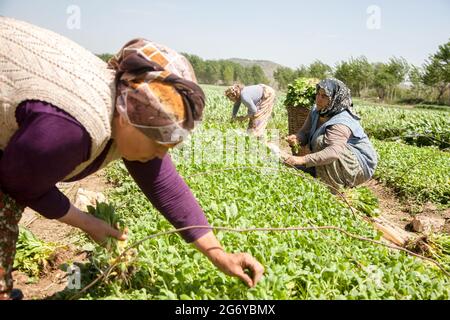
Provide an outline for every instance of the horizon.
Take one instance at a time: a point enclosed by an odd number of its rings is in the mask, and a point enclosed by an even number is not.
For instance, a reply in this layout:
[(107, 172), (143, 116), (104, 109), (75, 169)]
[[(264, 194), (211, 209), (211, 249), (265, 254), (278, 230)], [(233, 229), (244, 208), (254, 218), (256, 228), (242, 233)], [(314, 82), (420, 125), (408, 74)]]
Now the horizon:
[(267, 61), (295, 69), (319, 60), (333, 67), (341, 61), (364, 56), (371, 62), (386, 62), (392, 57), (403, 57), (411, 64), (422, 66), (428, 58), (450, 39), (450, 1), (436, 0), (432, 2), (397, 0), (362, 1), (350, 0), (339, 3), (329, 0), (317, 4), (304, 1), (283, 1), (279, 3), (251, 0), (244, 3), (233, 0), (226, 3), (206, 1), (184, 2), (180, 0), (164, 1), (160, 0), (148, 1), (137, 0), (133, 7), (119, 1), (62, 0), (57, 2), (45, 0), (31, 2), (22, 0), (0, 0), (0, 14), (29, 22), (61, 34), (73, 40), (96, 54), (114, 54), (131, 38), (142, 37), (167, 45), (178, 51), (196, 55), (205, 60), (217, 60), (238, 59)]

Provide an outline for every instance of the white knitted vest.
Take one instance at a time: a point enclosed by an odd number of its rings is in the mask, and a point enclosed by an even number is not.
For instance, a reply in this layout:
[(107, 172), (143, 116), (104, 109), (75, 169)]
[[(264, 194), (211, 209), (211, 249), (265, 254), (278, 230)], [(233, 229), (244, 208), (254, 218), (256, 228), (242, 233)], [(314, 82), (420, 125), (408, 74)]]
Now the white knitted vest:
[[(90, 159), (76, 167), (64, 180), (71, 178), (84, 170), (103, 150), (106, 144), (111, 137), (111, 127), (115, 97), (114, 72), (108, 69), (106, 64), (96, 56), (70, 40), (53, 32), (12, 18), (0, 17), (0, 149), (4, 150), (11, 138), (18, 128), (15, 116), (16, 107), (24, 100), (38, 100), (53, 104), (68, 113), (80, 122), (90, 135), (92, 143)], [(115, 143), (113, 143), (110, 151), (101, 168), (119, 157)]]

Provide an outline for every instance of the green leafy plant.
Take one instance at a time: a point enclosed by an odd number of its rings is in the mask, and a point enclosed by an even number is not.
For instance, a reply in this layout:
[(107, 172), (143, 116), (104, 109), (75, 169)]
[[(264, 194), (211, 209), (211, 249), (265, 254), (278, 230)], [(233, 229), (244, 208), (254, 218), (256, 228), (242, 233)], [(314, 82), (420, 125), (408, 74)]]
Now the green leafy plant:
[(33, 277), (38, 277), (52, 262), (57, 250), (63, 248), (64, 246), (55, 243), (43, 241), (39, 239), (30, 231), (24, 228), (20, 227), (18, 241), (16, 247), (16, 254), (14, 264), (14, 268), (24, 272)]
[(379, 203), (378, 199), (369, 188), (365, 187), (357, 187), (355, 188), (349, 188), (344, 191), (344, 195), (346, 199), (353, 208), (370, 217), (374, 217), (380, 215)]
[(429, 241), (433, 250), (433, 257), (435, 258), (441, 263), (446, 266), (449, 271), (450, 269), (450, 235), (441, 233), (431, 234)]
[(403, 141), (408, 144), (419, 146), (435, 146), (441, 149), (446, 149), (450, 148), (450, 119), (448, 112), (416, 109), (408, 110), (399, 108), (375, 106), (361, 102), (358, 102), (355, 109), (362, 118), (362, 124), (366, 132), (370, 137), (382, 140), (386, 139)]
[(423, 255), (434, 259), (440, 263), (443, 267), (450, 271), (450, 235), (443, 233), (429, 233), (408, 242), (406, 246), (408, 249)]
[(301, 149), (301, 145), (298, 143), (296, 143), (292, 146), (291, 147), (293, 154), (299, 154)]
[(446, 206), (450, 206), (450, 153), (441, 151), (431, 147), (420, 147), (410, 146), (400, 142), (390, 142), (371, 139), (379, 155), (380, 159), (378, 166), (375, 173), (375, 177), (379, 180), (394, 188), (400, 196), (407, 200), (411, 199), (417, 203), (423, 203), (429, 201)]
[[(98, 269), (103, 270), (107, 268), (108, 266), (117, 262), (118, 264), (115, 270), (111, 274), (111, 279), (115, 279), (124, 283), (128, 282), (129, 278), (135, 271), (135, 267), (133, 261), (137, 254), (137, 250), (131, 250), (126, 252), (122, 258), (121, 256), (125, 249), (126, 251), (127, 241), (120, 241), (109, 236), (103, 246), (96, 246), (94, 251), (95, 253), (92, 258), (92, 262), (96, 265)], [(122, 228), (124, 225), (123, 221), (116, 212), (114, 206), (110, 204), (102, 202), (96, 202), (96, 206), (87, 206), (88, 212), (98, 218), (104, 221), (115, 228)]]
[(284, 103), (285, 106), (304, 107), (310, 109), (314, 104), (316, 93), (316, 85), (319, 81), (317, 79), (305, 78), (298, 78), (292, 83), (288, 85), (288, 88), (285, 102)]
[[(96, 206), (87, 206), (88, 212), (94, 216), (104, 221), (114, 228), (121, 228), (122, 222), (117, 215), (113, 206), (109, 204), (102, 202), (96, 202)], [(120, 254), (121, 248), (119, 242), (116, 238), (108, 237), (104, 245), (107, 250), (113, 254), (116, 255)]]

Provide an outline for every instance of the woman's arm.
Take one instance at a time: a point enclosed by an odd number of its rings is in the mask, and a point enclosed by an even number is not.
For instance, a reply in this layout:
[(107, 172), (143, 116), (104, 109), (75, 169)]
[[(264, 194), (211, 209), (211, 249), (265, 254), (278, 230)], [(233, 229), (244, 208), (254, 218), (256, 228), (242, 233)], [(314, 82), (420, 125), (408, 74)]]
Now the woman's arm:
[(46, 217), (52, 219), (57, 219), (66, 214), (70, 206), (70, 200), (54, 186), (60, 181), (78, 165), (87, 159), (89, 151), (89, 144), (86, 148), (82, 141), (89, 140), (89, 135), (80, 126), (66, 118), (53, 114), (45, 113), (55, 107), (41, 102), (27, 102), (18, 107), (16, 115), (19, 124), (19, 128), (11, 138), (0, 160), (0, 184), (5, 191), (19, 203), (29, 207)]
[(252, 96), (252, 92), (251, 91), (249, 92), (250, 89), (247, 88), (246, 90), (242, 90), (241, 95), (241, 100), (247, 108), (248, 110), (246, 117), (253, 117), (257, 112), (257, 107), (254, 103)]
[[(189, 188), (177, 171), (171, 160), (170, 156), (166, 155), (163, 159), (154, 159), (146, 163), (125, 161), (124, 162), (129, 172), (143, 192), (152, 203), (176, 229), (196, 225), (209, 226), (203, 211)], [(193, 229), (181, 232), (181, 236), (188, 242), (193, 242), (197, 249), (207, 256), (213, 264), (226, 274), (241, 278), (245, 283), (251, 287), (255, 285), (261, 277), (264, 269), (254, 258), (247, 254), (242, 253), (234, 254), (226, 253), (210, 229)], [(245, 269), (251, 270), (252, 278), (245, 274)]]
[(88, 234), (95, 241), (101, 245), (108, 237), (113, 237), (119, 240), (123, 241), (127, 239), (128, 228), (123, 231), (120, 231), (114, 228), (104, 221), (82, 211), (77, 208), (72, 204), (70, 204), (70, 207), (67, 213), (62, 217), (57, 220), (59, 221), (72, 226), (80, 229)]
[(96, 241), (102, 243), (109, 235), (122, 240), (126, 239), (126, 234), (116, 230), (103, 221), (85, 213), (73, 206), (68, 199), (55, 185), (71, 172), (75, 167), (88, 159), (90, 150), (90, 136), (77, 121), (48, 103), (36, 101), (26, 101), (17, 108), (16, 115), (19, 128), (10, 140), (0, 160), (0, 184), (3, 190), (11, 196), (19, 203), (29, 207), (49, 219), (55, 219), (78, 228), (86, 232)]
[(307, 167), (319, 166), (326, 165), (340, 158), (340, 156), (345, 149), (347, 142), (351, 135), (351, 130), (347, 126), (338, 124), (327, 128), (324, 138), (324, 144), (326, 147), (322, 150), (315, 153), (309, 154), (305, 156), (305, 161), (304, 165)]
[(233, 119), (236, 118), (237, 115), (240, 108), (241, 102), (240, 98), (238, 101), (236, 101), (233, 107), (232, 116)]
[[(212, 232), (209, 232), (195, 241), (194, 244), (198, 250), (208, 257), (211, 262), (221, 271), (228, 275), (238, 277), (250, 287), (254, 287), (260, 280), (264, 272), (264, 268), (257, 260), (247, 253), (243, 253), (231, 254), (224, 251), (219, 242)], [(249, 269), (251, 277), (244, 272)]]
[(303, 165), (307, 167), (313, 167), (326, 165), (338, 159), (342, 153), (345, 149), (347, 142), (351, 135), (351, 130), (347, 126), (338, 124), (327, 128), (324, 138), (324, 144), (326, 147), (318, 152), (312, 153), (302, 157), (292, 157), (285, 162), (291, 165)]
[(20, 105), (16, 112), (19, 128), (10, 140), (0, 160), (0, 184), (4, 190), (19, 203), (29, 207), (49, 219), (57, 219), (61, 222), (74, 226), (88, 233), (94, 241), (101, 243), (109, 236), (115, 237), (124, 241), (127, 235), (113, 228), (103, 221), (85, 213), (73, 206), (68, 199), (55, 185), (71, 172), (78, 165), (88, 159), (90, 147), (90, 138), (86, 131), (72, 118), (63, 114), (59, 114), (54, 106), (41, 102), (30, 101)]
[[(156, 158), (145, 163), (134, 161), (123, 160), (128, 171), (144, 194), (158, 211), (160, 211), (169, 222), (176, 228), (181, 228), (194, 225), (209, 226), (208, 222), (203, 211), (189, 188), (183, 179), (178, 173), (169, 155), (167, 155), (162, 159)], [(208, 232), (208, 230), (202, 229), (195, 229), (182, 232), (181, 235), (185, 241), (190, 242), (194, 241)]]

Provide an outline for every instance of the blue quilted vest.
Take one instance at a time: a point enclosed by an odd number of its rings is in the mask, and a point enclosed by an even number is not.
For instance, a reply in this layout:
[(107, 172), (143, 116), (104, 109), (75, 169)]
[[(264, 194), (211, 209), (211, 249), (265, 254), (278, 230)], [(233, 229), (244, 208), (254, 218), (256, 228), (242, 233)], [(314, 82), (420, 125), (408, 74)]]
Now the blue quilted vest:
[(317, 125), (319, 120), (319, 113), (314, 105), (310, 113), (311, 121), (311, 130), (309, 136), (309, 146), (311, 150), (316, 141), (319, 136), (324, 135), (327, 128), (333, 125), (342, 124), (346, 126), (351, 130), (352, 134), (347, 142), (352, 151), (354, 152), (362, 168), (366, 178), (369, 179), (372, 177), (377, 165), (378, 157), (376, 152), (372, 144), (365, 133), (364, 130), (360, 124), (359, 120), (355, 119), (349, 112), (345, 111), (334, 116), (317, 129)]

